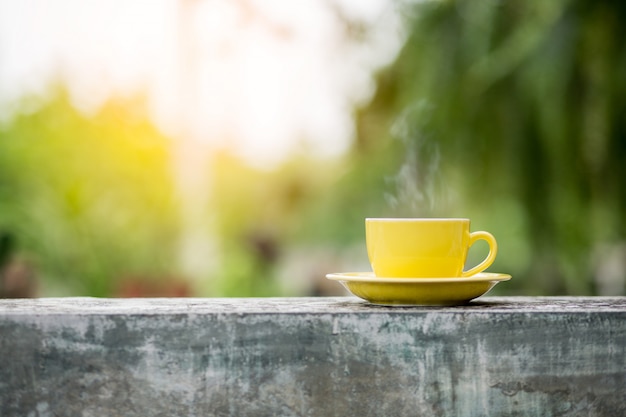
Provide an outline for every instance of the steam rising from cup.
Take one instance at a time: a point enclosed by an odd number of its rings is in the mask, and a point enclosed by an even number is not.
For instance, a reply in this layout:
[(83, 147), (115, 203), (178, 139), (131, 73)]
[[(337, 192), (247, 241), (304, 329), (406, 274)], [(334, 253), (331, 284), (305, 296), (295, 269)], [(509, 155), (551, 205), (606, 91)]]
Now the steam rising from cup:
[(402, 217), (418, 217), (443, 216), (447, 210), (448, 194), (443, 182), (443, 178), (441, 170), (441, 152), (434, 133), (429, 127), (433, 107), (424, 100), (406, 108), (391, 127), (391, 134), (393, 138), (400, 141), (405, 151), (405, 159), (396, 175), (387, 179), (390, 185), (391, 191), (385, 194), (385, 199), (395, 216)]

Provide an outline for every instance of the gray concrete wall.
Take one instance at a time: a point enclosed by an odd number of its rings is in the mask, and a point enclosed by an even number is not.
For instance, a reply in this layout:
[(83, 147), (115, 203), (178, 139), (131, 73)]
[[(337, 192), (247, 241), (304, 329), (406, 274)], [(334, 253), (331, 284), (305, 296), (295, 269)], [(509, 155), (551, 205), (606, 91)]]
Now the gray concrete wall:
[(547, 416), (626, 416), (626, 298), (484, 298), (467, 306), (452, 308), (395, 308), (371, 306), (352, 298), (254, 299), (162, 299), (130, 300), (70, 298), (29, 300), (0, 300), (0, 417), (89, 416)]

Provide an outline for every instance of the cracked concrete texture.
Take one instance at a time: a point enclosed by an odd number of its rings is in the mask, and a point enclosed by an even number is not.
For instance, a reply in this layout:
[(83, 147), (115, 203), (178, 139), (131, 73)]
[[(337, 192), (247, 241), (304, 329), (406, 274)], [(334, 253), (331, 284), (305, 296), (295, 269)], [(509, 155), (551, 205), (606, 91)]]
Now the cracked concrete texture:
[(26, 300), (0, 300), (0, 416), (228, 416), (347, 416), (414, 415), (435, 416), (603, 416), (626, 415), (626, 298), (483, 298), (467, 306), (399, 308), (372, 306), (353, 298), (250, 299), (173, 299), (117, 300), (78, 298)]

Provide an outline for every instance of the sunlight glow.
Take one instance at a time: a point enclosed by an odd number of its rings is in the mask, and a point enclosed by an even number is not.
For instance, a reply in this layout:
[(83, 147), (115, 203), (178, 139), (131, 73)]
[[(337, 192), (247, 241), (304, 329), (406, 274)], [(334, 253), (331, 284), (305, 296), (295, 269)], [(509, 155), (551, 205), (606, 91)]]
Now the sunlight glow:
[[(305, 150), (322, 157), (339, 155), (350, 145), (354, 131), (351, 113), (354, 105), (368, 100), (374, 89), (373, 72), (393, 59), (401, 43), (400, 27), (401, 17), (392, 3), (382, 0), (363, 2), (343, 0), (334, 2), (302, 1), (297, 2), (244, 0), (236, 1), (214, 0), (109, 0), (84, 2), (80, 0), (33, 0), (22, 2), (0, 0), (0, 104), (4, 108), (25, 94), (44, 95), (50, 83), (56, 80), (67, 83), (74, 104), (83, 111), (94, 112), (112, 95), (147, 94), (154, 120), (164, 131), (176, 137), (205, 142), (214, 147), (231, 147), (250, 162), (263, 165), (279, 162), (294, 152)], [(343, 19), (368, 29), (366, 39), (349, 39)]]

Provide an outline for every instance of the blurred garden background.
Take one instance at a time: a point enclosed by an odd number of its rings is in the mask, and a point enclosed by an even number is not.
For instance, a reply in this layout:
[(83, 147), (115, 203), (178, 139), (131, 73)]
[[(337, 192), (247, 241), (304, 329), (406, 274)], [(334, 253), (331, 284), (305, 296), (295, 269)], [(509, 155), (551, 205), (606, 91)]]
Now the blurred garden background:
[[(469, 217), (474, 230), (490, 230), (499, 242), (499, 254), (490, 271), (510, 273), (514, 279), (493, 289), (499, 295), (622, 295), (626, 293), (626, 44), (622, 27), (626, 19), (626, 3), (618, 1), (553, 0), (367, 1), (160, 0), (156, 1), (0, 0), (0, 297), (47, 296), (287, 296), (344, 294), (338, 284), (324, 279), (325, 273), (369, 270), (364, 241), (365, 217)], [(485, 255), (481, 244), (470, 250), (470, 264)]]

